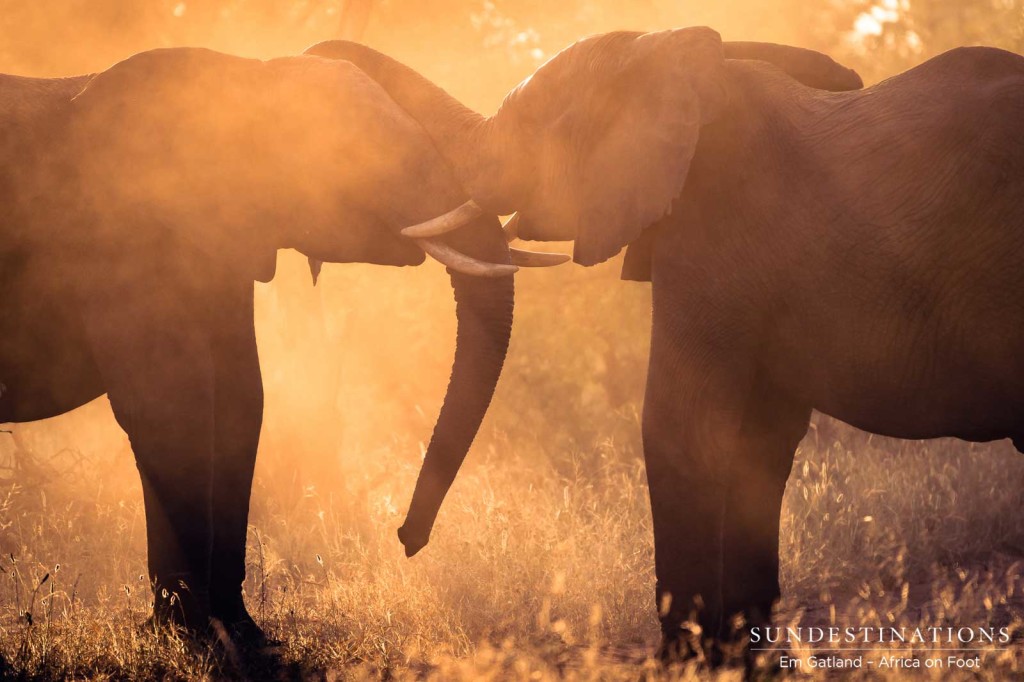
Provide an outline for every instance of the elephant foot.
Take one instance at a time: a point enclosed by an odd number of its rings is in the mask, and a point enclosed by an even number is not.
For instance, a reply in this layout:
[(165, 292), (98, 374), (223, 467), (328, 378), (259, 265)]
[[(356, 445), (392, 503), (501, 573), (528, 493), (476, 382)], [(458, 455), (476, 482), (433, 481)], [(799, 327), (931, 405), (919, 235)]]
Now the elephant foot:
[(255, 621), (246, 608), (240, 592), (229, 598), (214, 598), (212, 606), (213, 616), (223, 628), (224, 634), (234, 646), (246, 651), (268, 650), (280, 647), (284, 643), (269, 636)]
[(190, 627), (179, 620), (166, 617), (166, 614), (159, 614), (155, 612), (140, 625), (141, 633), (156, 635), (159, 640), (164, 642), (174, 640), (180, 641), (197, 648), (208, 647), (216, 640), (208, 617), (206, 627)]
[(776, 680), (783, 672), (777, 655), (761, 661), (745, 644), (737, 642), (726, 642), (710, 639), (697, 644), (697, 637), (689, 635), (676, 637), (664, 636), (656, 654), (656, 660), (666, 668), (677, 665), (695, 664), (698, 670), (711, 671), (727, 668), (740, 668), (743, 672), (744, 681)]
[(244, 618), (229, 623), (218, 621), (223, 628), (225, 634), (233, 645), (239, 649), (248, 652), (260, 651), (270, 653), (283, 646), (283, 642), (270, 636), (246, 613)]
[(676, 665), (696, 664), (697, 670), (712, 671), (724, 668), (743, 669), (743, 680), (775, 680), (782, 672), (777, 655), (762, 661), (742, 642), (708, 639), (697, 644), (696, 638), (677, 637), (673, 638), (663, 637), (655, 658), (666, 668)]
[(155, 592), (154, 608), (152, 616), (147, 623), (155, 628), (168, 630), (178, 630), (191, 636), (203, 637), (209, 634), (211, 616), (208, 595), (205, 591), (191, 591), (186, 588), (174, 593), (169, 593), (167, 589), (162, 589), (158, 586)]
[(708, 659), (701, 641), (700, 630), (677, 626), (664, 631), (661, 642), (656, 653), (656, 659), (665, 666), (695, 662), (710, 667), (715, 667)]
[(216, 617), (212, 618), (212, 629), (216, 637), (213, 649), (232, 672), (242, 679), (298, 679), (297, 671), (287, 671), (282, 658), (283, 646), (281, 642), (270, 637), (266, 633), (251, 617), (243, 606), (240, 613), (235, 610), (233, 621), (227, 622)]
[(672, 627), (663, 627), (663, 636), (656, 655), (657, 660), (666, 666), (683, 663), (696, 663), (699, 668), (713, 670), (724, 667), (741, 667), (749, 673), (753, 670), (756, 660), (749, 648), (749, 638), (744, 629), (730, 629), (728, 633), (714, 637), (707, 637), (705, 633), (718, 630), (706, 629), (696, 623), (686, 623)]

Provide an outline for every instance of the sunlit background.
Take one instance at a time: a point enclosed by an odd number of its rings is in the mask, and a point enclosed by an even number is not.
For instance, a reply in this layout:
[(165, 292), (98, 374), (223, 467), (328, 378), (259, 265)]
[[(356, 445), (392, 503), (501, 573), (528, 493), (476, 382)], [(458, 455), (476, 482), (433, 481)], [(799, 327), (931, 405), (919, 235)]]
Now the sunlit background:
[[(258, 331), (267, 403), (253, 504), (248, 597), (275, 632), (305, 643), (289, 655), (311, 665), (369, 664), (372, 673), (414, 659), (425, 649), (464, 657), (482, 641), (579, 642), (591, 635), (604, 641), (648, 643), (656, 639), (650, 537), (638, 435), (649, 331), (650, 286), (618, 281), (619, 259), (591, 269), (570, 266), (518, 275), (516, 318), (510, 354), (494, 403), (424, 555), (406, 563), (394, 537), (445, 389), (454, 347), (454, 305), (446, 274), (432, 261), (414, 269), (328, 264), (314, 290), (303, 258), (282, 252), (275, 281), (257, 286)], [(321, 40), (351, 35), (406, 62), (482, 113), (492, 113), (506, 92), (562, 47), (585, 35), (618, 29), (651, 30), (690, 25), (710, 25), (728, 39), (781, 42), (822, 50), (876, 82), (959, 44), (989, 44), (1024, 53), (1023, 0), (636, 0), (421, 0), (53, 0), (0, 0), (0, 72), (44, 77), (96, 72), (137, 51), (163, 46), (198, 45), (255, 58), (294, 54)], [(831, 590), (854, 596), (874, 579), (898, 603), (900, 585), (943, 580), (982, 557), (1002, 581), (1024, 542), (1021, 516), (1024, 467), (1006, 444), (972, 448), (954, 443), (899, 445), (820, 421), (802, 445), (787, 501), (784, 573), (792, 599), (825, 603)], [(43, 574), (55, 576), (39, 593), (55, 611), (124, 608), (139, 621), (145, 614), (145, 550), (140, 486), (128, 444), (102, 399), (69, 415), (0, 434), (0, 637), (28, 637), (18, 617)], [(121, 670), (149, 670), (126, 654)], [(0, 644), (9, 657), (22, 640)]]

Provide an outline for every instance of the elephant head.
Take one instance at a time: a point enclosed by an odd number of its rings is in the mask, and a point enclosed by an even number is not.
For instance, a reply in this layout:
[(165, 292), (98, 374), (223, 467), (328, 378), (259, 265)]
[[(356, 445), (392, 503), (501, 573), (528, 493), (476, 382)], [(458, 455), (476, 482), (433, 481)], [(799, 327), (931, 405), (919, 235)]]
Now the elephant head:
[[(765, 43), (723, 43), (717, 33), (707, 28), (687, 28), (653, 33), (617, 32), (584, 39), (559, 53), (512, 91), (492, 117), (483, 117), (465, 107), (411, 69), (361, 44), (335, 40), (311, 47), (306, 53), (353, 62), (388, 91), (392, 98), (425, 128), (472, 198), (486, 211), (502, 214), (517, 212), (507, 228), (514, 235), (537, 240), (574, 240), (574, 261), (588, 266), (604, 261), (638, 239), (643, 231), (670, 211), (674, 199), (680, 194), (703, 127), (723, 114), (732, 93), (725, 62), (730, 59), (767, 61), (808, 87), (835, 90), (857, 89), (863, 85), (857, 74), (822, 54), (809, 50)], [(424, 546), (445, 490), (424, 483), (429, 492), (419, 490), (400, 536), (409, 554)], [(428, 461), (420, 480), (451, 482), (454, 472), (434, 476)]]
[[(217, 270), (266, 281), (272, 277), (277, 248), (295, 248), (317, 262), (364, 262), (394, 265), (418, 265), (428, 253), (448, 266), (457, 304), (457, 348), (449, 386), (426, 458), (444, 469), (457, 470), (478, 430), (501, 372), (510, 337), (516, 269), (498, 219), (467, 208), (463, 189), (424, 131), (376, 82), (350, 63), (305, 56), (260, 62), (197, 49), (170, 49), (138, 54), (92, 79), (67, 107), (69, 138), (62, 142), (61, 158), (74, 158), (76, 212), (89, 217), (72, 227), (86, 248), (136, 253), (141, 262), (146, 249), (180, 249), (200, 264), (194, 269), (197, 282)], [(418, 224), (428, 232), (443, 224), (445, 235), (412, 239), (400, 235), (401, 228)]]

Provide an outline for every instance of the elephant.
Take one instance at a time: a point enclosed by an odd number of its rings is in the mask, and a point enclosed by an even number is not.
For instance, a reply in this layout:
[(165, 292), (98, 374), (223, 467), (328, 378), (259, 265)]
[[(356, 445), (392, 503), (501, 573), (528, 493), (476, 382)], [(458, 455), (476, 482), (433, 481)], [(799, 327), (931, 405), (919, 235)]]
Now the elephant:
[[(958, 48), (867, 89), (856, 74), (821, 54), (779, 46), (731, 45), (710, 28), (694, 27), (649, 33), (619, 32), (587, 38), (561, 51), (509, 94), (493, 117), (477, 115), (408, 69), (356, 45), (329, 42), (311, 52), (351, 60), (381, 84), (429, 133), (481, 210), (503, 214), (518, 210), (514, 225), (525, 240), (574, 240), (574, 261), (589, 267), (625, 250), (622, 278), (652, 283), (652, 331), (641, 431), (653, 517), (656, 593), (664, 656), (721, 655), (722, 648), (767, 622), (779, 595), (779, 514), (795, 451), (814, 409), (872, 433), (907, 439), (954, 437), (977, 442), (1008, 438), (1024, 451), (1024, 131), (1024, 57), (994, 48)], [(416, 551), (426, 543), (436, 509), (412, 507), (404, 528), (407, 548)]]
[[(105, 394), (132, 447), (143, 485), (150, 578), (154, 589), (153, 620), (202, 636), (217, 618), (238, 643), (261, 645), (269, 640), (245, 608), (242, 595), (248, 510), (263, 407), (263, 392), (253, 319), (253, 283), (273, 278), (277, 250), (291, 248), (309, 256), (314, 279), (322, 262), (363, 262), (395, 266), (418, 265), (428, 253), (447, 265), (456, 300), (457, 346), (450, 382), (426, 458), (463, 460), (488, 407), (506, 355), (512, 322), (517, 255), (510, 250), (497, 216), (451, 212), (465, 201), (464, 190), (423, 129), (376, 83), (351, 63), (303, 55), (260, 62), (196, 48), (169, 48), (137, 54), (96, 75), (53, 80), (0, 76), (0, 382), (0, 423), (21, 423), (59, 415)], [(419, 223), (457, 228), (440, 238), (410, 239), (399, 234), (401, 227)]]

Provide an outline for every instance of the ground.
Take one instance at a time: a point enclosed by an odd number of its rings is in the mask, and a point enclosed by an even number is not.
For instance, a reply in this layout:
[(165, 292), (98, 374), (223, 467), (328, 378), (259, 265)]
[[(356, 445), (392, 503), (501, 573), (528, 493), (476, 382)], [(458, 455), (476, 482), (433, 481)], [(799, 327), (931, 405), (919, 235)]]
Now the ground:
[[(690, 668), (662, 670), (650, 658), (656, 643), (650, 523), (642, 464), (634, 449), (609, 443), (601, 452), (571, 456), (571, 462), (526, 463), (513, 443), (493, 444), (464, 473), (444, 509), (429, 547), (409, 561), (394, 536), (401, 519), (399, 504), (416, 476), (415, 447), (397, 438), (392, 447), (343, 464), (345, 485), (327, 494), (310, 485), (290, 490), (276, 477), (259, 478), (250, 537), (247, 600), (257, 620), (284, 641), (282, 676), (316, 679), (404, 678), (627, 679), (704, 675)], [(954, 441), (906, 443), (873, 438), (823, 420), (802, 443), (786, 494), (782, 548), (784, 595), (777, 624), (1006, 626), (1015, 631), (1024, 620), (1021, 586), (1021, 500), (1024, 463), (1007, 443), (973, 447)], [(179, 641), (158, 638), (138, 627), (147, 614), (149, 596), (144, 574), (143, 518), (139, 500), (110, 495), (112, 468), (130, 480), (128, 453), (114, 453), (103, 477), (65, 454), (21, 454), (21, 486), (8, 485), (0, 496), (0, 651), (14, 675), (108, 679), (219, 676), (232, 668), (217, 656), (191, 654)], [(995, 680), (1022, 669), (1022, 652), (993, 646), (981, 658), (980, 677)], [(78, 474), (43, 478), (61, 465)]]

